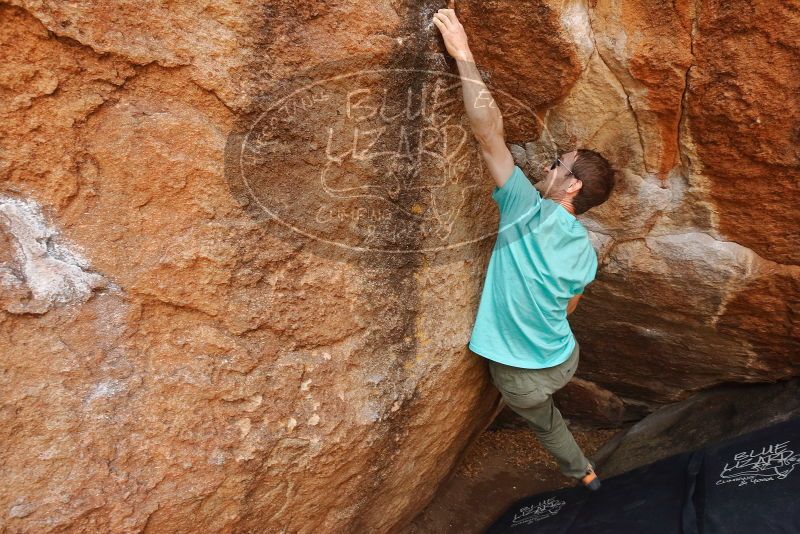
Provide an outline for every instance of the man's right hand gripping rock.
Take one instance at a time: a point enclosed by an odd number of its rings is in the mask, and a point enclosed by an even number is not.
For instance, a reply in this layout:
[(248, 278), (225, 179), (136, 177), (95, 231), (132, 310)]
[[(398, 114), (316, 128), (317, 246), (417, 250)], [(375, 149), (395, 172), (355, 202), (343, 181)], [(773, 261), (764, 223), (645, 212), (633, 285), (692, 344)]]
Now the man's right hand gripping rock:
[(468, 44), (467, 37), (464, 27), (457, 18), (454, 9), (447, 9), (443, 8), (438, 10), (434, 15), (433, 22), (441, 32), (447, 51), (454, 59), (462, 61), (474, 61)]

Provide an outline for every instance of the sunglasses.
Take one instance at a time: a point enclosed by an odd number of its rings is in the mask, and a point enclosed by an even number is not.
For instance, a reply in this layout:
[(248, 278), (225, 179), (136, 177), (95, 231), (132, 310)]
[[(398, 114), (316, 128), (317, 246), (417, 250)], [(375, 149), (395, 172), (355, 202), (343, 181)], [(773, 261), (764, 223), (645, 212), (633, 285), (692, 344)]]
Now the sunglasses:
[(560, 159), (561, 158), (556, 158), (556, 159), (552, 164), (550, 168), (550, 170), (555, 170), (556, 168), (559, 164), (563, 166), (568, 171), (567, 176), (572, 175), (578, 178), (573, 172), (573, 171), (564, 164)]

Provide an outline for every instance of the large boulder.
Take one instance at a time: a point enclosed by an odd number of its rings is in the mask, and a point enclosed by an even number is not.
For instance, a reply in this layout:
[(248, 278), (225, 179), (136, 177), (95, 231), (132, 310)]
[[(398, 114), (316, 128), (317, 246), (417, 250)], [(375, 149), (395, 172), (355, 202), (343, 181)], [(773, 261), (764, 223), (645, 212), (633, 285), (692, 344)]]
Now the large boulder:
[[(425, 504), (468, 443), (489, 423), (498, 403), (481, 361), (465, 351), (490, 241), (467, 245), (462, 263), (423, 262), (408, 255), (376, 255), (349, 260), (316, 252), (302, 234), (283, 236), (265, 212), (254, 213), (224, 171), (231, 134), (263, 105), (259, 100), (302, 62), (332, 63), (355, 52), (381, 66), (403, 37), (441, 61), (432, 30), (418, 26), (423, 17), (385, 3), (330, 6), (307, 2), (184, 4), (165, 9), (159, 2), (29, 3), (23, 7), (0, 6), (0, 46), (3, 51), (3, 194), (0, 198), (0, 400), (2, 419), (1, 530), (12, 532), (347, 532), (381, 532), (409, 519)], [(301, 140), (337, 115), (317, 114), (294, 134)], [(295, 194), (310, 197), (320, 183), (296, 183)], [(270, 169), (275, 177), (290, 169)]]
[(800, 15), (790, 2), (668, 2), (645, 0), (629, 2), (590, 2), (585, 8), (596, 48), (585, 70), (564, 98), (547, 111), (545, 129), (536, 142), (521, 144), (534, 180), (541, 174), (541, 146), (554, 141), (563, 151), (580, 145), (601, 151), (619, 169), (617, 189), (606, 204), (579, 217), (590, 230), (601, 261), (596, 282), (589, 286), (571, 322), (583, 348), (579, 375), (621, 397), (633, 411), (679, 400), (697, 391), (725, 382), (767, 382), (798, 375), (800, 347), (800, 271), (796, 251), (800, 214), (795, 204), (800, 176), (796, 124), (788, 117), (797, 116), (800, 102), (796, 76), (781, 75), (800, 63), (800, 45), (789, 21), (800, 22)]

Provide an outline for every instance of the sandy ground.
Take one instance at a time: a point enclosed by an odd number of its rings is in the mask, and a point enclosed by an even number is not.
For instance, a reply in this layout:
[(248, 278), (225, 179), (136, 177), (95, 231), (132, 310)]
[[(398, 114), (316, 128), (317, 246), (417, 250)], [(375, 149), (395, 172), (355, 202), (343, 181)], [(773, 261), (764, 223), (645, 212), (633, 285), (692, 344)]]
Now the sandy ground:
[[(576, 485), (577, 481), (561, 475), (553, 458), (541, 447), (532, 431), (526, 428), (498, 428), (494, 427), (484, 432), (466, 453), (461, 463), (448, 479), (443, 482), (432, 502), (402, 533), (407, 534), (465, 534), (480, 533), (487, 529), (514, 501), (533, 494)], [(574, 429), (572, 433), (586, 455), (591, 456), (618, 431), (612, 430), (600, 430), (584, 431)], [(602, 470), (598, 468), (598, 474), (602, 475)]]

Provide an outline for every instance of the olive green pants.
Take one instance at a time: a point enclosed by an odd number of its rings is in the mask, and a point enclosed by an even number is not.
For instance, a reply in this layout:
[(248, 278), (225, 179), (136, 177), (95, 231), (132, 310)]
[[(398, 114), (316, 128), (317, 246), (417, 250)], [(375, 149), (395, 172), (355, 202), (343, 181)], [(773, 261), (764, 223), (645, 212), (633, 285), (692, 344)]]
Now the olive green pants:
[(541, 369), (527, 369), (509, 366), (489, 359), (489, 368), (493, 383), (501, 393), (506, 404), (515, 412), (524, 418), (542, 444), (556, 459), (562, 474), (578, 479), (585, 475), (588, 462), (565, 423), (560, 412), (554, 405), (552, 394), (568, 383), (577, 369), (579, 358), (579, 347), (576, 341), (576, 346), (569, 358), (562, 363), (553, 367)]

